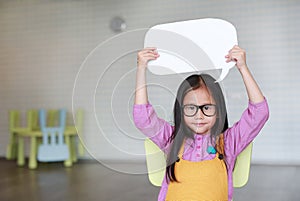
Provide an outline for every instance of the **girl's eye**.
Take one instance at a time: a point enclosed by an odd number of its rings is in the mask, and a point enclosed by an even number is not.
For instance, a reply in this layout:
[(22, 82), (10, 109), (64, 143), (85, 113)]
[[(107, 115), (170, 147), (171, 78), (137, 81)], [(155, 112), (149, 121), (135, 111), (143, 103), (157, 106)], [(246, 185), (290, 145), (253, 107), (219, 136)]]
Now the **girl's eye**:
[(184, 108), (185, 111), (188, 112), (193, 112), (197, 109), (196, 106), (192, 105), (186, 105)]
[(206, 110), (210, 110), (210, 106), (204, 106), (203, 109)]
[(194, 106), (188, 106), (187, 109), (190, 110), (195, 110), (197, 108)]

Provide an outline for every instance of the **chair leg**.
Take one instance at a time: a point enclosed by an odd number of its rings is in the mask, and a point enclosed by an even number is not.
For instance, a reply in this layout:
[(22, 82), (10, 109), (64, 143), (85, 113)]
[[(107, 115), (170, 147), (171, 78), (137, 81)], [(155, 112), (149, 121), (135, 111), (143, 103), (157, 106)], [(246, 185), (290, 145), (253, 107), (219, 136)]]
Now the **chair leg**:
[(8, 146), (7, 144), (6, 159), (9, 160), (16, 159), (17, 155), (17, 144), (18, 146), (17, 139), (18, 141), (16, 134), (12, 132), (10, 134), (10, 138)]
[(17, 165), (20, 166), (24, 166), (25, 162), (24, 149), (24, 138), (21, 136), (19, 136), (18, 139), (18, 145), (17, 149), (18, 147), (17, 152), (18, 150), (17, 157)]
[(85, 149), (82, 142), (80, 138), (78, 138), (78, 152), (79, 156), (83, 157), (85, 154)]
[(71, 138), (72, 152), (72, 161), (73, 163), (77, 162), (78, 159), (77, 158), (76, 142), (76, 136), (72, 136)]
[(68, 159), (64, 161), (64, 166), (67, 167), (71, 167), (72, 165), (72, 156), (73, 158), (72, 153), (72, 145), (71, 141), (70, 136), (65, 136), (65, 143), (67, 144), (69, 151), (69, 157)]
[(36, 169), (37, 167), (37, 158), (36, 160), (37, 154), (37, 137), (33, 137), (33, 136), (31, 137), (30, 148), (29, 164), (29, 166), (28, 164), (29, 169)]

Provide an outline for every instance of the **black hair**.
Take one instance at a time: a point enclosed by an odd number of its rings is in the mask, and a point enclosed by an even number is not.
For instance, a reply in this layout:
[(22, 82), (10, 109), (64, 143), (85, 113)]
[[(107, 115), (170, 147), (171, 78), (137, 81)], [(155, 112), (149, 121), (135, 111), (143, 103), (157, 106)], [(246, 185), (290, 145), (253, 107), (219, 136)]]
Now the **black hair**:
[(168, 140), (168, 143), (172, 143), (171, 148), (168, 154), (166, 172), (167, 180), (173, 182), (178, 182), (176, 178), (175, 171), (175, 164), (178, 159), (178, 154), (181, 147), (183, 143), (185, 138), (190, 138), (194, 140), (194, 134), (186, 125), (184, 121), (183, 111), (182, 113), (183, 100), (185, 96), (189, 91), (197, 89), (201, 87), (205, 87), (213, 98), (217, 106), (217, 116), (216, 121), (213, 127), (212, 127), (210, 136), (212, 140), (212, 142), (216, 142), (220, 134), (224, 132), (228, 127), (227, 112), (224, 97), (220, 86), (213, 77), (207, 74), (195, 74), (186, 78), (181, 84), (178, 89), (176, 99), (174, 105), (173, 111), (174, 115), (174, 122), (175, 126), (174, 130), (172, 134)]

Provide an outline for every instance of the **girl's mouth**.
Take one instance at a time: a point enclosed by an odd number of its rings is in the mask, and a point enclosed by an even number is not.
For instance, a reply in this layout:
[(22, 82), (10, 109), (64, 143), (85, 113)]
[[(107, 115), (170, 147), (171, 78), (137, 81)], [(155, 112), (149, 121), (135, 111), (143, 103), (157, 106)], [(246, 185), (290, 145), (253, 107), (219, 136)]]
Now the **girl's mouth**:
[(204, 123), (194, 123), (195, 126), (200, 127), (202, 127), (206, 124)]

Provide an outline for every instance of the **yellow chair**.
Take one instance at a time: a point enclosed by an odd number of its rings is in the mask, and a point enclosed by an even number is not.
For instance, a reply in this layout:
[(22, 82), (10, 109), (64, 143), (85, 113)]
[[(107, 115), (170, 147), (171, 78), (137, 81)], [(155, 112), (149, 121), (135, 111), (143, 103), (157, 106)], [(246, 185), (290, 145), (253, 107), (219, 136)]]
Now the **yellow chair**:
[[(19, 149), (18, 134), (23, 134), (32, 132), (34, 130), (38, 130), (38, 114), (37, 110), (31, 110), (27, 111), (27, 115), (26, 120), (27, 118), (27, 123), (26, 127), (21, 127), (20, 124), (20, 111), (16, 110), (10, 110), (9, 113), (9, 142), (7, 146), (6, 155), (7, 160), (14, 159), (17, 157), (17, 152), (21, 151), (23, 149)], [(23, 147), (23, 144), (19, 145)]]
[(53, 127), (59, 124), (59, 110), (55, 109), (51, 109), (47, 110), (47, 126), (49, 127)]
[[(30, 144), (35, 146), (30, 146), (30, 156), (35, 155), (38, 141), (37, 143), (37, 137), (41, 137), (41, 133), (39, 129), (38, 116), (38, 111), (33, 109), (27, 111), (27, 127), (23, 128), (20, 128), (16, 127), (12, 130), (15, 134), (16, 135), (18, 140), (17, 145), (17, 151), (18, 149), (17, 156), (17, 162), (18, 166), (22, 166), (25, 164), (24, 143), (24, 137), (30, 137)], [(31, 157), (29, 157), (29, 167), (36, 167), (36, 160), (35, 160)]]
[(77, 162), (78, 158), (77, 159), (76, 146), (77, 143), (78, 156), (82, 156), (85, 154), (85, 150), (80, 140), (78, 141), (80, 142), (76, 143), (76, 138), (79, 137), (79, 139), (82, 135), (83, 123), (83, 111), (82, 109), (78, 109), (75, 113), (75, 116), (74, 121), (75, 125), (73, 126), (66, 126), (65, 133), (65, 141), (68, 146), (69, 146), (69, 150), (71, 157), (63, 163), (67, 167), (72, 166), (72, 163)]
[(233, 174), (233, 185), (235, 188), (239, 188), (244, 186), (247, 182), (249, 177), (250, 168), (252, 152), (253, 142), (251, 142), (238, 156), (236, 160), (234, 169)]
[[(149, 181), (155, 186), (161, 186), (163, 179), (165, 175), (166, 159), (165, 154), (161, 151), (159, 147), (149, 139), (147, 138), (144, 143), (146, 155), (146, 159), (148, 174)], [(252, 152), (252, 148), (253, 142), (251, 142), (246, 148), (243, 152), (241, 152), (237, 158), (234, 169), (233, 174), (233, 183), (234, 187), (241, 187), (245, 185), (247, 183), (249, 175), (250, 169), (250, 165)]]
[[(16, 110), (10, 110), (9, 113), (9, 130), (10, 136), (9, 143), (7, 147), (6, 157), (8, 160), (13, 159), (15, 159), (19, 154), (24, 154), (22, 151), (22, 147), (24, 146), (22, 140), (20, 145), (19, 142), (18, 135), (28, 133), (36, 129), (37, 129), (38, 123), (37, 121), (38, 115), (36, 110), (31, 110), (27, 111), (27, 126), (25, 127), (21, 127), (20, 124), (20, 111)], [(21, 164), (25, 162), (23, 161), (19, 161), (17, 162)]]
[(77, 131), (79, 138), (79, 142), (77, 147), (78, 151), (78, 155), (80, 156), (84, 156), (85, 154), (85, 149), (82, 142), (81, 141), (81, 140), (83, 136), (82, 134), (83, 130), (83, 111), (82, 109), (78, 109), (76, 112), (75, 119), (75, 127)]
[(17, 156), (17, 131), (22, 129), (23, 130), (28, 128), (26, 127), (22, 128), (21, 126), (20, 128), (20, 111), (16, 110), (10, 110), (9, 113), (9, 142), (7, 146), (6, 157), (7, 160), (15, 159)]
[[(10, 159), (14, 159), (17, 158), (17, 163), (20, 167), (21, 166), (25, 164), (24, 151), (24, 141), (22, 137), (19, 136), (26, 136), (38, 129), (38, 111), (36, 110), (28, 110), (26, 115), (27, 125), (26, 127), (21, 127), (20, 124), (20, 111), (16, 110), (10, 110), (9, 113), (9, 125), (10, 139), (7, 148), (6, 158), (10, 160)], [(32, 140), (30, 141), (34, 140), (36, 139), (30, 139)], [(31, 148), (31, 152), (33, 151)]]

